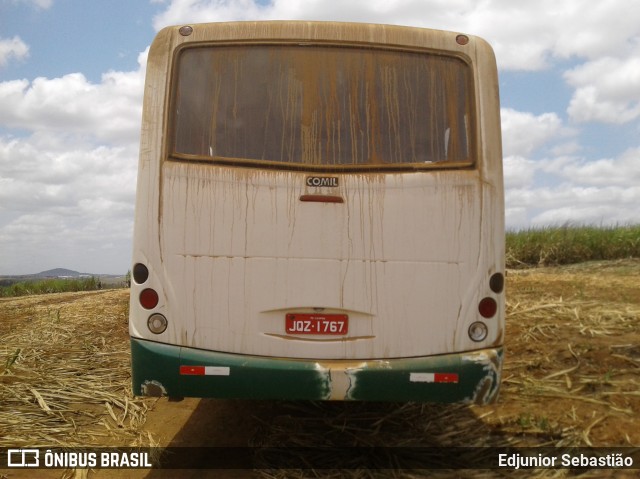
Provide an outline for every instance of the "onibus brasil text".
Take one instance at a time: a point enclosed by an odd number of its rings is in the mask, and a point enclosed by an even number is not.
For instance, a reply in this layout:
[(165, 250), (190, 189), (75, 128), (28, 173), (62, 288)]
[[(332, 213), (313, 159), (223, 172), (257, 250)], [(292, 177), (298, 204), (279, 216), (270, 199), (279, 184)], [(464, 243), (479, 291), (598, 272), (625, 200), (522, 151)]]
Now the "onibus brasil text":
[(8, 467), (57, 468), (93, 467), (106, 468), (153, 468), (148, 452), (132, 451), (111, 451), (107, 452), (73, 451), (53, 451), (48, 449), (43, 453), (37, 449), (7, 449)]

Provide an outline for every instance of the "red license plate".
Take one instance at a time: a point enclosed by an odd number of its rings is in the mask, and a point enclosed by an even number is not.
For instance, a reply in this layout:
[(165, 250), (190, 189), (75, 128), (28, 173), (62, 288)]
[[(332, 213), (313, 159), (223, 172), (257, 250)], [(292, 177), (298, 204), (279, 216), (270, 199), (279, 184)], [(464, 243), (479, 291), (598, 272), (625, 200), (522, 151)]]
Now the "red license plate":
[(285, 329), (287, 334), (329, 335), (346, 335), (348, 332), (348, 315), (336, 314), (314, 314), (288, 313), (285, 319)]

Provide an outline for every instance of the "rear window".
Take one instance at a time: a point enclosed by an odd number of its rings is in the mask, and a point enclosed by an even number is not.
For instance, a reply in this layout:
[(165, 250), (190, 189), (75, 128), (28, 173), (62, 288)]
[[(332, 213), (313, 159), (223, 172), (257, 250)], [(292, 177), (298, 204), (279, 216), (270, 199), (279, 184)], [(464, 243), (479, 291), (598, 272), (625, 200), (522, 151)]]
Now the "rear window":
[(271, 45), (248, 45), (244, 44), (185, 48), (180, 51), (175, 72), (170, 118), (171, 151), (174, 157), (186, 159), (203, 159), (251, 163), (267, 162), (286, 167), (416, 167), (444, 163), (472, 163), (473, 105), (471, 72), (467, 63), (456, 57), (419, 52), (356, 47), (281, 44)]

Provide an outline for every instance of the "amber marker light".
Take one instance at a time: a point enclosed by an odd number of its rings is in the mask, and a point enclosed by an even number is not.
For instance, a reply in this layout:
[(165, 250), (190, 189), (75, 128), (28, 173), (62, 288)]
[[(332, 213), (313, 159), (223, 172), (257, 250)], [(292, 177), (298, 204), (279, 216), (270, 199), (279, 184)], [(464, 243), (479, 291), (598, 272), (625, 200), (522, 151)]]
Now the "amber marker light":
[(179, 32), (182, 36), (188, 36), (192, 34), (193, 32), (193, 28), (190, 26), (187, 25), (185, 26), (180, 27)]
[(456, 41), (458, 44), (463, 46), (468, 44), (469, 42), (469, 37), (466, 35), (461, 34), (456, 36)]

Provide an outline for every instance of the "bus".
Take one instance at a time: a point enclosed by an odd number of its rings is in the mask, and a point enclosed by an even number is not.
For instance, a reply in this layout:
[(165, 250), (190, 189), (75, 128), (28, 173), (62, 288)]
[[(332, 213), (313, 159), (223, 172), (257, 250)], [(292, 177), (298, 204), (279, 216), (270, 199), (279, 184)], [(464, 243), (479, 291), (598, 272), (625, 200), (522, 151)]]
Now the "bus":
[(145, 84), (135, 216), (129, 322), (134, 394), (146, 396), (321, 400), (402, 401), (488, 404), (494, 402), (499, 391), (504, 341), (504, 204), (498, 82), (494, 52), (483, 39), (460, 33), (390, 25), (299, 21), (209, 23), (168, 27), (159, 32), (150, 47)]

